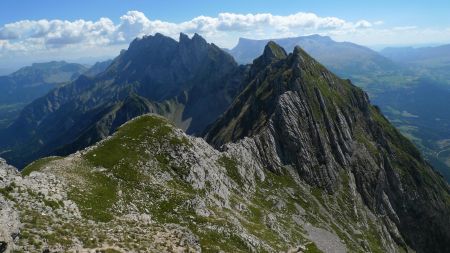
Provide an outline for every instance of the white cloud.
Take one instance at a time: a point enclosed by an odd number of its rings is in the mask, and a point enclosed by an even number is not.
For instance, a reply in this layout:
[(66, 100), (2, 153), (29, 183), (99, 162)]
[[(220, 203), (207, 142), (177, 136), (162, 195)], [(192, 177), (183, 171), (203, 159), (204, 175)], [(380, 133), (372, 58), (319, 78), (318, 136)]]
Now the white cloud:
[(400, 26), (398, 27), (393, 27), (392, 30), (401, 31), (414, 30), (418, 28), (417, 26)]
[[(403, 39), (411, 39), (410, 43), (414, 43), (417, 39), (412, 36), (419, 36), (420, 31), (412, 26), (385, 28), (383, 21), (374, 21), (362, 20), (350, 21), (335, 17), (321, 17), (313, 13), (300, 12), (290, 15), (281, 16), (268, 13), (250, 14), (221, 13), (214, 17), (206, 16), (199, 16), (184, 22), (176, 23), (159, 20), (152, 20), (143, 13), (138, 11), (130, 11), (120, 17), (120, 22), (114, 23), (110, 18), (102, 18), (96, 21), (80, 20), (71, 21), (63, 20), (24, 20), (0, 26), (0, 55), (12, 57), (16, 56), (23, 57), (45, 55), (54, 55), (60, 57), (70, 55), (81, 55), (104, 54), (108, 53), (117, 54), (120, 48), (125, 48), (133, 38), (159, 32), (177, 39), (181, 31), (188, 34), (199, 33), (208, 40), (224, 47), (233, 47), (239, 37), (248, 37), (257, 39), (296, 36), (318, 33), (324, 35), (330, 35), (334, 38), (367, 44), (378, 44), (394, 42), (396, 37)], [(7, 58), (1, 57), (0, 64)], [(448, 39), (448, 29), (445, 35)], [(432, 34), (429, 30), (426, 34)]]
[(357, 28), (369, 28), (373, 26), (372, 23), (368, 22), (370, 21), (364, 20), (360, 20), (362, 21), (358, 21), (355, 26)]
[(62, 47), (73, 44), (104, 45), (119, 43), (127, 43), (136, 37), (157, 32), (176, 37), (180, 32), (191, 33), (199, 33), (212, 37), (225, 34), (230, 32), (239, 33), (251, 32), (257, 30), (272, 30), (287, 33), (296, 33), (344, 29), (353, 29), (372, 26), (370, 22), (364, 20), (353, 23), (334, 17), (320, 17), (315, 14), (301, 12), (286, 16), (278, 16), (267, 13), (259, 14), (247, 14), (221, 13), (216, 17), (200, 16), (186, 22), (174, 23), (157, 20), (149, 20), (144, 13), (137, 11), (129, 11), (120, 18), (120, 23), (115, 24), (108, 18), (102, 18), (97, 21), (78, 20), (74, 21), (52, 20), (25, 20), (3, 25), (0, 29), (0, 39), (9, 41), (13, 44), (25, 43), (32, 38), (40, 38), (44, 48)]

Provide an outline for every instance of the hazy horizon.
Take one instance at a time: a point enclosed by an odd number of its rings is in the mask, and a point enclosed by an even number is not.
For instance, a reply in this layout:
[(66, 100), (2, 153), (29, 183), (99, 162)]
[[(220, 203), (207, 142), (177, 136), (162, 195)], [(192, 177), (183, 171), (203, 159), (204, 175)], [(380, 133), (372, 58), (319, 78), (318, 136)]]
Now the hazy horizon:
[[(35, 60), (30, 60), (22, 62), (18, 62), (15, 64), (11, 64), (11, 62), (0, 62), (0, 76), (9, 74), (13, 73), (21, 68), (25, 67), (30, 66), (35, 63), (42, 63), (54, 61), (65, 61), (69, 63), (76, 63), (88, 66), (91, 66), (96, 63), (99, 62), (112, 59), (119, 55), (120, 51), (128, 48), (128, 43), (122, 48), (118, 48), (116, 53), (115, 51), (109, 55), (97, 56), (69, 57), (64, 55), (47, 58), (48, 59), (43, 58)], [(332, 36), (324, 35), (320, 36), (327, 36), (337, 42), (349, 42), (364, 46), (368, 48), (378, 52), (386, 48), (406, 48), (410, 47), (413, 48), (436, 47), (444, 45), (449, 45), (446, 43), (432, 43), (410, 44), (401, 44), (391, 45), (387, 44), (373, 45), (366, 45), (360, 44), (350, 41), (341, 41), (335, 40)], [(268, 40), (275, 39), (292, 38), (315, 35), (321, 35), (319, 34), (312, 34), (308, 35), (291, 36), (276, 38), (261, 38), (257, 40)], [(231, 49), (237, 46), (240, 38), (249, 39), (251, 38), (239, 37), (236, 42), (236, 44), (230, 47), (223, 49)], [(174, 38), (174, 39), (178, 41), (178, 38)], [(207, 41), (210, 43), (212, 41)]]

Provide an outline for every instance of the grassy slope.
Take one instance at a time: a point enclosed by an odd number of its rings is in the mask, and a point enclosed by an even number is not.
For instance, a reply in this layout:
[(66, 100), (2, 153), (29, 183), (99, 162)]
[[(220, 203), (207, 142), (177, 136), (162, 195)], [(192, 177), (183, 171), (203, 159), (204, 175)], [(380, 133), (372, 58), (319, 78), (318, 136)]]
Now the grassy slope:
[[(299, 213), (299, 208), (305, 210), (302, 219), (315, 226), (334, 232), (345, 242), (349, 250), (357, 252), (363, 251), (358, 241), (364, 241), (373, 252), (382, 252), (377, 230), (377, 226), (357, 222), (357, 217), (364, 217), (368, 214), (361, 205), (354, 209), (355, 199), (348, 188), (343, 188), (336, 197), (330, 196), (319, 189), (311, 189), (300, 187), (294, 174), (279, 175), (267, 172), (265, 181), (259, 181), (254, 191), (249, 194), (242, 187), (245, 180), (239, 173), (238, 166), (242, 166), (235, 157), (224, 154), (217, 157), (216, 163), (226, 171), (227, 175), (235, 184), (230, 197), (231, 206), (223, 208), (212, 205), (207, 205), (212, 214), (207, 217), (199, 215), (187, 203), (197, 197), (205, 198), (212, 186), (208, 185), (203, 189), (194, 189), (185, 179), (191, 165), (176, 163), (169, 157), (173, 150), (189, 149), (192, 144), (187, 138), (174, 133), (174, 129), (166, 120), (156, 116), (142, 116), (122, 126), (114, 136), (100, 143), (94, 148), (82, 153), (80, 159), (70, 164), (70, 168), (60, 168), (58, 164), (63, 158), (47, 158), (37, 161), (26, 168), (23, 173), (27, 175), (33, 171), (49, 171), (70, 181), (68, 195), (78, 206), (84, 218), (93, 220), (106, 229), (113, 227), (117, 222), (117, 218), (129, 212), (130, 204), (137, 211), (150, 214), (158, 224), (176, 223), (188, 228), (199, 237), (202, 249), (206, 252), (215, 252), (222, 250), (229, 252), (247, 252), (251, 246), (263, 252), (272, 250), (281, 251), (300, 244), (307, 244), (307, 252), (320, 252), (315, 245), (309, 241), (306, 231), (294, 219)], [(89, 232), (84, 225), (77, 229), (68, 226), (72, 237), (85, 238), (96, 237), (95, 243), (85, 239), (80, 240), (88, 247), (95, 247), (102, 243), (108, 243), (105, 232)], [(244, 234), (257, 237), (265, 243), (259, 245), (248, 245), (243, 237)], [(70, 245), (71, 241), (67, 239), (52, 238), (53, 245)], [(48, 218), (37, 215), (32, 215), (33, 223), (44, 224)], [(275, 217), (277, 226), (273, 227), (268, 220), (269, 214)], [(121, 241), (129, 249), (134, 247), (131, 241)], [(166, 181), (159, 179), (164, 174), (168, 174), (170, 179)], [(239, 206), (244, 206), (244, 210), (235, 209)], [(24, 224), (32, 222), (25, 219)], [(239, 226), (233, 224), (237, 219)], [(213, 229), (221, 226), (222, 230)]]

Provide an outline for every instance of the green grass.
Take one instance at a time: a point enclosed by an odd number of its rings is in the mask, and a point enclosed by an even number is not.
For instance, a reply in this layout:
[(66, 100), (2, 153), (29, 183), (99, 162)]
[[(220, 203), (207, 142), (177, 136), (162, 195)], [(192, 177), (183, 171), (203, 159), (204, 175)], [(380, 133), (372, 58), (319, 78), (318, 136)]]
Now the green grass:
[(6, 198), (12, 201), (15, 199), (11, 196), (11, 194), (14, 190), (15, 184), (13, 183), (9, 185), (4, 188), (0, 188), (0, 194), (1, 194)]
[(368, 224), (369, 226), (368, 230), (364, 233), (365, 237), (367, 240), (369, 244), (369, 246), (372, 252), (376, 253), (380, 253), (385, 252), (382, 247), (382, 243), (379, 233), (376, 229), (374, 224), (369, 220)]
[(236, 160), (228, 157), (226, 156), (221, 156), (219, 160), (218, 161), (220, 165), (224, 167), (227, 171), (228, 176), (239, 185), (242, 186), (243, 184), (243, 182), (240, 174), (238, 170), (238, 164)]
[(305, 253), (324, 253), (319, 249), (318, 249), (316, 245), (313, 243), (309, 243), (306, 245), (306, 249)]
[(31, 174), (32, 172), (36, 171), (40, 171), (42, 168), (43, 167), (52, 161), (58, 160), (62, 158), (60, 157), (46, 157), (33, 162), (24, 168), (21, 173), (22, 173), (23, 176), (27, 176)]
[(73, 188), (69, 191), (68, 195), (78, 206), (84, 217), (92, 219), (97, 221), (104, 222), (110, 221), (113, 217), (114, 210), (111, 209), (113, 205), (117, 200), (117, 187), (118, 189), (117, 181), (99, 172), (91, 172), (87, 171), (83, 173), (87, 185), (85, 189)]
[(55, 210), (56, 209), (57, 209), (64, 206), (63, 202), (53, 201), (55, 200), (49, 200), (44, 198), (43, 200), (44, 204), (50, 207)]
[(227, 252), (249, 252), (250, 250), (243, 240), (238, 236), (234, 234), (227, 235), (214, 231), (208, 231), (205, 233), (200, 233), (200, 244), (203, 252), (222, 252), (220, 251)]
[[(248, 211), (244, 212), (241, 223), (249, 233), (261, 239), (275, 250), (279, 252), (284, 252), (288, 250), (289, 245), (294, 245), (301, 241), (306, 241), (302, 233), (302, 229), (292, 219), (292, 215), (298, 213), (293, 203), (296, 203), (307, 206), (308, 204), (301, 199), (301, 194), (297, 191), (298, 186), (291, 176), (274, 173), (267, 171), (265, 182), (259, 182), (253, 197), (250, 202), (235, 195), (235, 202), (241, 202), (246, 204)], [(269, 226), (266, 219), (269, 213), (275, 215), (277, 224), (290, 235), (288, 242)], [(285, 206), (278, 210), (276, 199), (281, 199), (285, 201)], [(294, 197), (290, 196), (286, 191), (287, 188), (294, 190)], [(275, 197), (275, 199), (267, 198), (269, 193)]]
[[(125, 181), (139, 181), (142, 175), (136, 168), (137, 163), (145, 159), (145, 149), (154, 147), (159, 148), (165, 145), (169, 148), (173, 148), (177, 146), (190, 145), (186, 137), (179, 138), (173, 134), (173, 127), (168, 121), (161, 117), (157, 116), (142, 116), (122, 126), (112, 138), (106, 141), (94, 150), (88, 153), (85, 157), (93, 166), (106, 168), (113, 172), (114, 176)], [(168, 166), (169, 160), (166, 153), (162, 152), (155, 155), (156, 160), (163, 166)]]
[(120, 253), (122, 252), (114, 249), (109, 248), (111, 249), (102, 250), (99, 252), (104, 253)]
[[(174, 188), (185, 189), (189, 190), (180, 178), (189, 171), (184, 165), (172, 166), (168, 151), (190, 145), (187, 138), (175, 136), (173, 126), (164, 118), (157, 116), (141, 116), (125, 124), (109, 139), (101, 143), (95, 148), (84, 155), (86, 162), (77, 171), (86, 181), (86, 190), (74, 188), (69, 197), (77, 203), (85, 216), (98, 221), (109, 221), (114, 217), (115, 211), (113, 206), (118, 200), (118, 192), (122, 191), (122, 198), (130, 204), (137, 197), (134, 191), (142, 190), (147, 175), (139, 163), (153, 159), (158, 162), (159, 166), (147, 168), (153, 170), (171, 170), (176, 172), (179, 177), (175, 177)], [(162, 219), (165, 214), (170, 220), (170, 212), (186, 198), (182, 193), (166, 202), (161, 202), (152, 210), (156, 216)], [(156, 199), (161, 197), (163, 193), (154, 188), (147, 191)], [(151, 155), (145, 151), (151, 151)]]

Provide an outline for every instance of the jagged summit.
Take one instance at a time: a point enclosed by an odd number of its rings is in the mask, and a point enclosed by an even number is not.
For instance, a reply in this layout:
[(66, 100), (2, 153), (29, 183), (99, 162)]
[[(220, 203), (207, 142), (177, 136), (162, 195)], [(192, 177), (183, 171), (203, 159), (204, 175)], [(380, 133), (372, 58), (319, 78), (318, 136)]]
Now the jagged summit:
[[(275, 61), (283, 59), (287, 57), (287, 55), (284, 49), (274, 42), (270, 41), (271, 42), (268, 42), (264, 49), (263, 54), (257, 58), (253, 61), (252, 69), (257, 69), (262, 68), (269, 65)], [(258, 70), (252, 70), (254, 71), (252, 72), (256, 71)]]
[[(0, 150), (7, 151), (2, 155), (15, 166), (22, 167), (33, 159), (54, 154), (67, 154), (94, 143), (114, 132), (117, 126), (138, 115), (151, 112), (164, 115), (190, 134), (200, 133), (222, 113), (224, 112), (232, 100), (241, 90), (241, 85), (246, 69), (239, 66), (230, 55), (214, 45), (208, 43), (198, 34), (189, 39), (186, 35), (180, 34), (180, 42), (161, 34), (156, 34), (136, 39), (130, 44), (129, 48), (116, 57), (105, 71), (94, 77), (82, 77), (62, 87), (56, 89), (27, 106), (16, 121), (7, 129), (1, 133)], [(140, 99), (128, 104), (128, 97), (137, 95)]]
[(208, 43), (202, 36), (197, 33), (193, 33), (195, 34), (190, 39), (188, 35), (184, 33), (180, 33), (179, 40), (180, 43), (191, 42), (193, 43), (208, 44)]
[[(370, 112), (370, 107), (367, 95), (360, 89), (334, 75), (300, 48), (296, 47), (293, 52), (285, 59), (269, 63), (265, 68), (259, 68), (260, 72), (255, 75), (246, 88), (237, 98), (230, 107), (209, 129), (206, 135), (206, 140), (217, 148), (221, 148), (224, 144), (241, 140), (247, 137), (265, 136), (266, 140), (261, 144), (261, 149), (267, 149), (267, 144), (281, 158), (273, 160), (270, 159), (264, 162), (274, 169), (279, 168), (283, 165), (294, 165), (304, 174), (306, 180), (326, 188), (331, 191), (339, 184), (337, 166), (346, 166), (350, 155), (342, 151), (350, 150), (350, 146), (347, 142), (352, 140), (348, 124), (367, 118)], [(328, 169), (310, 170), (302, 171), (302, 168), (316, 166)], [(310, 144), (310, 150), (303, 147)]]
[[(270, 42), (266, 47), (264, 54), (255, 60), (255, 64), (252, 67), (253, 76), (245, 90), (241, 93), (232, 105), (224, 114), (210, 129), (210, 133), (207, 134), (207, 139), (217, 147), (229, 142), (233, 142), (253, 134), (255, 130), (260, 128), (262, 124), (267, 122), (275, 111), (277, 103), (279, 103), (280, 96), (288, 92), (298, 92), (302, 91), (308, 93), (303, 95), (304, 99), (308, 99), (314, 100), (312, 104), (307, 106), (312, 110), (320, 111), (320, 102), (316, 94), (326, 94), (326, 99), (337, 100), (332, 103), (339, 102), (343, 104), (342, 99), (354, 97), (353, 92), (360, 96), (359, 100), (363, 103), (367, 103), (367, 96), (361, 91), (346, 81), (340, 79), (307, 54), (302, 48), (296, 47), (293, 52), (287, 56), (282, 54), (285, 52), (276, 43)], [(277, 57), (271, 57), (274, 51), (279, 53)], [(353, 105), (352, 101), (348, 101), (348, 105)], [(245, 108), (244, 112), (238, 108)]]
[(269, 41), (264, 50), (263, 54), (260, 58), (262, 57), (263, 58), (276, 60), (283, 59), (287, 57), (287, 55), (284, 49), (273, 41)]

